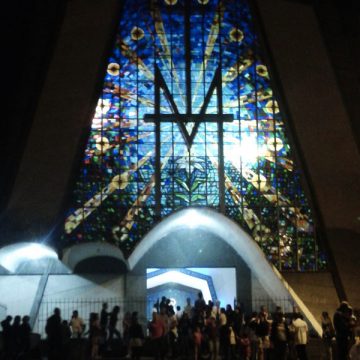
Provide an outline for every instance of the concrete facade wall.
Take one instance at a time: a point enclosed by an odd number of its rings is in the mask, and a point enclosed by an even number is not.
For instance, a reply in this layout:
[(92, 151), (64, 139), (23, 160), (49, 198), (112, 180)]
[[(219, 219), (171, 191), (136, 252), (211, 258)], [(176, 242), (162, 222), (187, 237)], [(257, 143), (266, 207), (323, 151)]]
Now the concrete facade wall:
[(267, 41), (270, 48), (276, 73), (282, 89), (283, 101), (288, 110), (289, 119), (285, 119), (294, 131), (292, 136), (298, 145), (297, 151), (307, 172), (314, 195), (326, 228), (340, 228), (360, 231), (359, 213), (360, 195), (360, 157), (347, 114), (318, 26), (314, 11), (311, 6), (293, 2), (258, 0), (257, 2)]
[(0, 275), (0, 287), (1, 291), (0, 301), (1, 305), (6, 306), (6, 314), (14, 317), (14, 316), (18, 315), (22, 316), (29, 315), (36, 293), (40, 281), (41, 275)]
[(124, 276), (110, 275), (92, 274), (90, 275), (50, 275), (48, 281), (44, 294), (44, 298), (47, 300), (56, 299), (96, 299), (119, 298), (124, 298)]
[[(100, 312), (103, 300), (109, 302), (109, 312), (115, 304), (121, 306), (121, 315), (122, 317), (125, 309), (124, 294), (124, 287), (125, 285), (124, 276), (109, 274), (105, 275), (99, 274), (84, 275), (66, 274), (64, 275), (49, 275), (40, 307), (38, 317), (35, 322), (33, 331), (45, 335), (44, 330), (47, 317), (51, 315), (55, 307), (59, 307), (63, 320), (69, 320), (73, 310), (78, 310), (80, 315), (87, 323), (90, 312)], [(1, 300), (1, 306), (6, 308), (6, 314), (3, 310), (0, 315), (3, 317), (7, 315), (13, 316), (18, 315), (22, 316), (29, 315), (36, 296), (41, 276), (37, 275), (2, 275), (0, 278)]]
[(327, 310), (331, 317), (337, 308), (339, 304), (336, 292), (333, 283), (331, 274), (328, 272), (323, 272), (319, 273), (284, 273), (282, 274), (288, 283), (311, 311), (317, 320), (320, 322), (322, 312)]
[(360, 306), (356, 280), (351, 275), (359, 272), (360, 254), (360, 156), (345, 106), (319, 30), (315, 13), (311, 6), (303, 4), (278, 0), (257, 0), (259, 13), (273, 61), (273, 66), (284, 96), (283, 102), (288, 111), (289, 117), (288, 121), (292, 128), (302, 166), (306, 172), (315, 207), (318, 212), (321, 231), (324, 235), (338, 271), (339, 279), (335, 279), (339, 297), (348, 297), (354, 306)]
[(68, 1), (65, 16), (43, 88), (25, 150), (17, 175), (3, 223), (4, 231), (6, 227), (8, 242), (34, 240), (46, 237), (52, 232), (62, 211), (63, 202), (66, 197), (74, 166), (77, 162), (78, 153), (85, 140), (100, 90), (109, 46), (112, 41), (121, 2), (116, 0), (100, 1), (75, 0)]
[(353, 307), (360, 307), (359, 275), (360, 269), (360, 238), (358, 233), (350, 231), (337, 229), (332, 229), (327, 233), (330, 240), (333, 252), (335, 255), (336, 264), (342, 281), (344, 286), (348, 301), (352, 304)]

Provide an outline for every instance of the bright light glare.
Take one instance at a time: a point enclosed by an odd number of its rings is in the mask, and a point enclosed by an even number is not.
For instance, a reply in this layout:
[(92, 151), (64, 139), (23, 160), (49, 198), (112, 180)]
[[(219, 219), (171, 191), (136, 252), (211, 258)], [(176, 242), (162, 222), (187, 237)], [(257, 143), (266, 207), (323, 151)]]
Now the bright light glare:
[(201, 227), (202, 226), (208, 226), (211, 222), (212, 221), (208, 217), (203, 215), (201, 211), (202, 210), (194, 209), (189, 209), (189, 211), (183, 213), (181, 217), (176, 220), (182, 225), (192, 229)]
[(148, 274), (155, 271), (160, 270), (157, 268), (147, 268), (146, 271), (147, 275)]
[(234, 164), (240, 164), (240, 162), (244, 165), (250, 166), (256, 164), (258, 157), (263, 156), (266, 152), (267, 149), (266, 146), (258, 146), (256, 136), (247, 136), (243, 135), (241, 142), (235, 139), (229, 139), (226, 141), (232, 142), (232, 145), (225, 146), (224, 150), (225, 158), (229, 160)]
[(111, 104), (110, 100), (106, 99), (99, 99), (98, 102), (95, 112), (95, 118), (101, 118), (104, 114), (105, 116), (110, 109), (111, 105)]
[(47, 257), (53, 258), (57, 258), (57, 256), (55, 252), (51, 249), (40, 244), (34, 243), (29, 245), (27, 248), (23, 248), (19, 253), (19, 256), (34, 260)]
[(48, 246), (37, 243), (21, 243), (17, 244), (11, 245), (0, 250), (0, 264), (5, 268), (10, 271), (16, 271), (17, 268), (22, 262), (30, 260), (38, 260), (48, 258), (53, 259), (57, 259), (58, 257), (55, 251)]

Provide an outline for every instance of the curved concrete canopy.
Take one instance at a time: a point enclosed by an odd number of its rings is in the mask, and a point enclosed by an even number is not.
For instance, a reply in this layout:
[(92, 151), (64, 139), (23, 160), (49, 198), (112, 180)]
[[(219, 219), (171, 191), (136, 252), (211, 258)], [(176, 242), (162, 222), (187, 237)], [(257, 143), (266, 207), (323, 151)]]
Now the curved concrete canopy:
[(58, 258), (57, 254), (54, 249), (46, 245), (40, 243), (30, 242), (22, 242), (6, 246), (0, 249), (0, 266), (13, 273), (17, 271), (23, 264), (28, 263), (32, 263), (31, 272), (36, 272), (36, 270), (42, 273), (47, 263), (47, 260), (57, 260)]
[[(184, 228), (195, 229), (204, 229), (216, 235), (230, 245), (245, 262), (251, 270), (271, 298), (275, 299), (284, 298), (292, 298), (307, 318), (315, 330), (320, 334), (322, 333), (321, 327), (314, 317), (302, 301), (288, 284), (276, 268), (268, 262), (263, 252), (254, 240), (234, 222), (216, 211), (208, 208), (188, 208), (179, 211), (166, 218), (153, 228), (143, 239), (138, 245), (128, 259), (129, 267), (131, 271), (140, 260), (156, 243), (170, 234)], [(289, 300), (288, 309), (292, 309), (293, 304)]]
[(5, 275), (11, 273), (9, 271), (2, 266), (0, 264), (0, 275)]
[(115, 246), (108, 243), (102, 242), (93, 242), (91, 243), (77, 244), (65, 249), (62, 259), (63, 263), (73, 270), (82, 262), (91, 258), (95, 258), (97, 257), (102, 258), (109, 257), (117, 260), (124, 264), (127, 270), (128, 266), (127, 262), (123, 254), (119, 248)]

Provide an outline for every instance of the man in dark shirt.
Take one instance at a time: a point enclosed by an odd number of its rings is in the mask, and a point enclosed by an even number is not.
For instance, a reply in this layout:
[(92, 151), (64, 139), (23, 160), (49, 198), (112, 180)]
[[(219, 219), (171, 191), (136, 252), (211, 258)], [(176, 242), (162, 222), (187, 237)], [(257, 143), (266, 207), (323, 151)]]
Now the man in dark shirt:
[(118, 315), (120, 311), (120, 307), (115, 305), (110, 315), (109, 324), (109, 342), (111, 342), (115, 333), (118, 339), (122, 338), (121, 337), (120, 333), (117, 329), (116, 327), (118, 319)]
[(198, 314), (204, 311), (205, 307), (206, 307), (206, 303), (203, 297), (202, 291), (198, 293), (198, 298), (195, 302), (194, 306), (195, 308), (195, 312)]
[(12, 327), (11, 323), (12, 319), (12, 316), (8, 315), (1, 323), (2, 329), (3, 350), (4, 350), (5, 359), (9, 358), (10, 359), (12, 355), (12, 334)]
[(20, 345), (20, 349), (21, 353), (25, 356), (29, 352), (31, 345), (30, 339), (31, 335), (30, 317), (25, 315), (22, 319), (22, 323), (21, 323), (19, 331), (20, 339), (19, 338)]
[(62, 353), (62, 339), (61, 322), (60, 309), (55, 307), (53, 315), (48, 318), (45, 329), (47, 335), (48, 345), (49, 349), (48, 350), (49, 360), (56, 359), (61, 359)]
[(106, 333), (106, 332), (108, 325), (108, 320), (109, 314), (107, 310), (108, 309), (108, 305), (107, 303), (103, 303), (102, 308), (100, 315), (100, 325), (102, 330)]
[(351, 333), (350, 319), (352, 314), (352, 309), (347, 302), (343, 301), (335, 313), (333, 318), (333, 322), (336, 334), (336, 339), (338, 354), (338, 360), (346, 360), (348, 357), (349, 344)]

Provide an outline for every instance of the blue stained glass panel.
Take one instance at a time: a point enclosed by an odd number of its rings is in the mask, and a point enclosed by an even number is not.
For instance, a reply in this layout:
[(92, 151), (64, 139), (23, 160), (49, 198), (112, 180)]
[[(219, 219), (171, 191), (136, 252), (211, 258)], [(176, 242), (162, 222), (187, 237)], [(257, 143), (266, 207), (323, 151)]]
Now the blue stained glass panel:
[[(325, 256), (318, 248), (311, 208), (302, 187), (301, 175), (294, 160), (292, 148), (286, 135), (283, 115), (273, 91), (270, 72), (267, 68), (247, 1), (161, 0), (127, 0), (125, 4), (112, 52), (109, 57), (101, 95), (97, 104), (80, 172), (66, 220), (63, 239), (66, 244), (90, 241), (106, 241), (117, 245), (126, 255), (130, 254), (136, 245), (157, 221), (179, 209), (190, 206), (220, 208), (223, 200), (226, 215), (234, 220), (254, 238), (271, 262), (280, 269), (306, 271), (324, 268), (326, 264)], [(163, 114), (174, 115), (160, 122), (160, 144), (156, 143), (155, 110)], [(211, 115), (231, 114), (234, 120), (222, 123), (223, 131), (219, 132), (219, 123), (211, 120)], [(190, 111), (192, 115), (207, 114), (198, 125), (188, 117)], [(160, 180), (161, 195), (156, 198), (156, 179)], [(156, 167), (156, 154), (159, 150), (160, 168)], [(187, 39), (186, 16), (191, 24)], [(189, 145), (187, 139), (194, 130), (193, 142)], [(220, 185), (225, 189), (224, 199), (219, 194)], [(155, 76), (156, 68), (160, 72), (162, 80)], [(158, 87), (160, 100), (158, 104), (156, 94)], [(190, 5), (189, 11), (185, 11), (185, 3)], [(152, 120), (145, 122), (145, 116), (150, 116)], [(222, 77), (216, 77), (218, 67)], [(221, 133), (223, 148), (219, 148)], [(223, 106), (219, 110), (219, 97)], [(220, 159), (221, 149), (225, 157)], [(210, 92), (213, 81), (216, 85)], [(223, 177), (225, 184), (219, 184)]]

